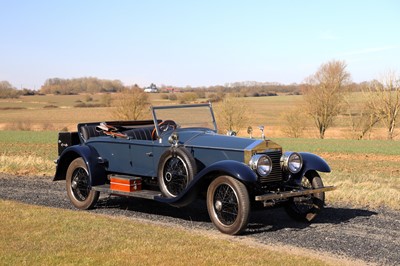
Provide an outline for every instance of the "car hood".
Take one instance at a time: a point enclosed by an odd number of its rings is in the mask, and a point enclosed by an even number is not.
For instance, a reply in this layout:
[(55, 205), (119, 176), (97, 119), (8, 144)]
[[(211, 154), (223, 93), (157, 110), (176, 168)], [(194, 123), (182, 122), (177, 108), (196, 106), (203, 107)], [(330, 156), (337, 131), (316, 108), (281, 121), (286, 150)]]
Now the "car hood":
[(259, 152), (263, 152), (267, 150), (281, 150), (281, 146), (270, 140), (263, 140), (259, 139), (245, 138), (233, 136), (229, 136), (217, 134), (211, 131), (207, 132), (201, 131), (181, 131), (183, 132), (178, 132), (180, 141), (182, 143), (186, 146), (198, 148), (218, 149), (247, 151), (252, 153)]

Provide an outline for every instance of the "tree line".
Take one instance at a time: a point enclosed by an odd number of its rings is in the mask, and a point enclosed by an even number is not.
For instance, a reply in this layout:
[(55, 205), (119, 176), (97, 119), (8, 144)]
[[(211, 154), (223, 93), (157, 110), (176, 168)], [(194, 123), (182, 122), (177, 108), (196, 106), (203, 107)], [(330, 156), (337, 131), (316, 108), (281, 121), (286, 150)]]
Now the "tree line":
[[(48, 78), (38, 91), (34, 90), (26, 89), (19, 90), (14, 87), (7, 81), (0, 81), (0, 98), (16, 98), (22, 95), (49, 94), (62, 95), (72, 95), (82, 93), (88, 93), (92, 94), (99, 93), (109, 93), (120, 92), (127, 88), (120, 80), (113, 80), (101, 79), (94, 77), (83, 77), (79, 78), (66, 79), (58, 78)], [(161, 91), (173, 88), (174, 91), (204, 93), (212, 93), (216, 94), (227, 93), (233, 94), (237, 97), (247, 97), (274, 96), (278, 94), (289, 94), (298, 95), (303, 93), (302, 88), (302, 84), (291, 84), (287, 85), (274, 82), (267, 82), (245, 81), (243, 82), (237, 82), (220, 85), (205, 87), (194, 87), (188, 86), (184, 87), (174, 86), (169, 86), (161, 85)], [(346, 84), (351, 91), (362, 91), (368, 82), (354, 83)], [(135, 83), (134, 87), (139, 87)]]

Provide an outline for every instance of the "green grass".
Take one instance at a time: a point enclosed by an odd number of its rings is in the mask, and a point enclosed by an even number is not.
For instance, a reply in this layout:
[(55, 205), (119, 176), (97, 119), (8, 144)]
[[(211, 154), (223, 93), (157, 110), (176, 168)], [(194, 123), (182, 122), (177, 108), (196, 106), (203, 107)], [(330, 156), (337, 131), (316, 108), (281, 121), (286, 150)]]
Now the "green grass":
[(400, 155), (400, 146), (397, 141), (375, 140), (349, 140), (339, 139), (341, 140), (333, 139), (323, 139), (285, 138), (272, 138), (273, 141), (275, 141), (284, 147), (284, 150), (303, 151), (321, 153), (319, 152), (338, 153), (353, 153), (372, 154), (395, 155)]
[(2, 219), (2, 224), (0, 228), (0, 264), (5, 265), (130, 265), (295, 265), (329, 265), (321, 257), (317, 259), (304, 255), (292, 254), (288, 252), (269, 249), (265, 246), (244, 244), (232, 237), (225, 237), (221, 239), (199, 232), (161, 225), (148, 224), (123, 218), (118, 218), (93, 214), (86, 212), (81, 212), (34, 206), (0, 200), (0, 215)]

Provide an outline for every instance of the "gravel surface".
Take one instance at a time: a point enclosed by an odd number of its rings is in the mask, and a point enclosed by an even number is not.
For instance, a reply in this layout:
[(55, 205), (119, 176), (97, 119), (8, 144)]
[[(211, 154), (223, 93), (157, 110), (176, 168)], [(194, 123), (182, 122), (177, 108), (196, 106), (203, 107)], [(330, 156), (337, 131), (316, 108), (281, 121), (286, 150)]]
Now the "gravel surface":
[[(281, 208), (252, 212), (249, 225), (244, 235), (237, 238), (250, 238), (257, 242), (270, 245), (279, 244), (287, 245), (309, 249), (316, 255), (319, 251), (331, 253), (335, 256), (343, 256), (364, 261), (368, 263), (376, 263), (382, 265), (400, 265), (400, 212), (385, 210), (372, 211), (365, 209), (355, 209), (350, 207), (328, 206), (312, 224), (299, 223), (291, 220)], [(208, 230), (213, 233), (220, 234), (213, 226), (210, 221), (204, 201), (197, 201), (189, 206), (179, 209), (150, 200), (115, 197), (111, 197), (104, 195), (100, 199), (95, 209), (90, 212), (112, 215), (118, 215), (134, 219), (142, 219), (177, 225), (189, 228)], [(31, 204), (67, 209), (74, 209), (67, 198), (64, 181), (52, 182), (49, 178), (37, 177), (18, 177), (0, 173), (0, 199), (13, 200)]]

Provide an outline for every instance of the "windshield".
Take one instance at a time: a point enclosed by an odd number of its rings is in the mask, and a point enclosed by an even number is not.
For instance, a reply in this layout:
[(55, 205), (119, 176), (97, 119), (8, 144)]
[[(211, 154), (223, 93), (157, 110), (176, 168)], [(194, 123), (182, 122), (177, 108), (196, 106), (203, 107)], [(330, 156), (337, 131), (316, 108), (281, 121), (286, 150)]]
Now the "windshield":
[(162, 106), (152, 107), (154, 119), (154, 121), (161, 120), (163, 121), (170, 120), (174, 121), (178, 126), (180, 128), (205, 128), (217, 131), (214, 115), (212, 109), (211, 104), (197, 104), (195, 105), (186, 105), (166, 106)]

